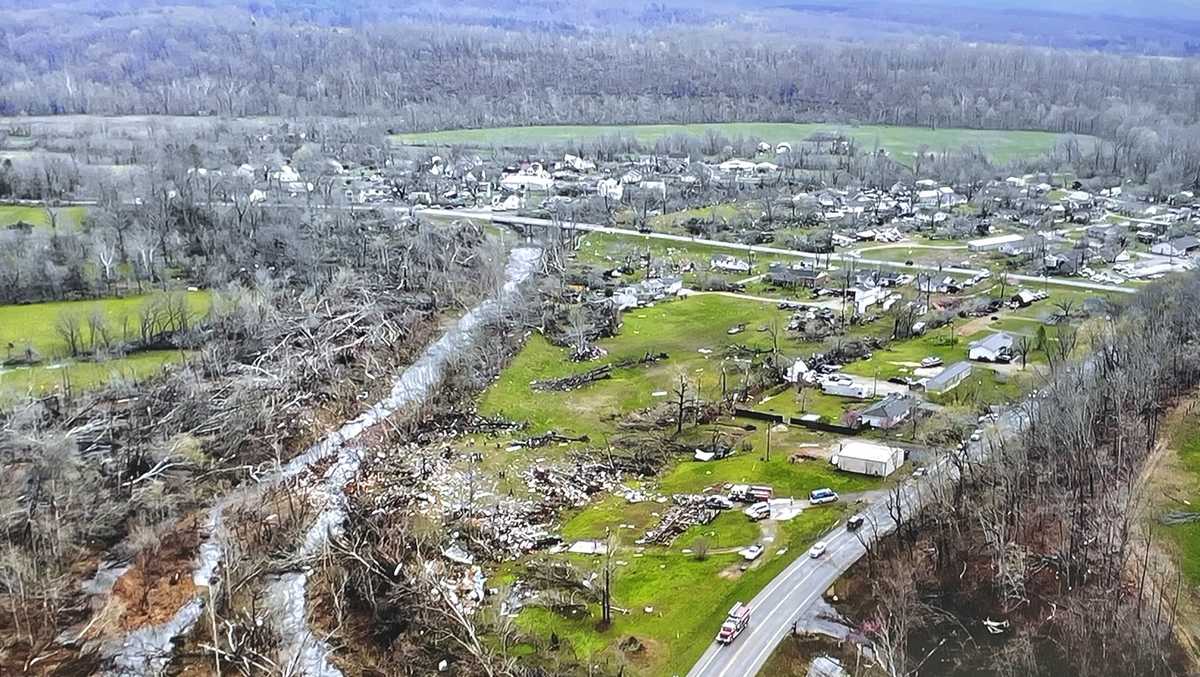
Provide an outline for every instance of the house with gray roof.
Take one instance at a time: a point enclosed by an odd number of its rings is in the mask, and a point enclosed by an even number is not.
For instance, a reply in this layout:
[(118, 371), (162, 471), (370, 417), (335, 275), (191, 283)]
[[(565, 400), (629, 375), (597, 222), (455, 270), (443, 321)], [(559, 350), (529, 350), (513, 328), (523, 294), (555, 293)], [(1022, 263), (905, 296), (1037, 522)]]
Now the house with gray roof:
[(964, 360), (948, 366), (935, 376), (928, 379), (925, 384), (926, 393), (943, 394), (955, 388), (969, 377), (972, 371), (972, 365)]
[(1005, 362), (1011, 359), (1011, 352), (1014, 341), (1013, 336), (1005, 332), (998, 332), (969, 344), (969, 359), (978, 361), (995, 362)]
[(859, 415), (859, 419), (863, 424), (880, 429), (890, 429), (901, 423), (911, 415), (917, 406), (917, 399), (899, 394), (891, 394), (863, 410)]

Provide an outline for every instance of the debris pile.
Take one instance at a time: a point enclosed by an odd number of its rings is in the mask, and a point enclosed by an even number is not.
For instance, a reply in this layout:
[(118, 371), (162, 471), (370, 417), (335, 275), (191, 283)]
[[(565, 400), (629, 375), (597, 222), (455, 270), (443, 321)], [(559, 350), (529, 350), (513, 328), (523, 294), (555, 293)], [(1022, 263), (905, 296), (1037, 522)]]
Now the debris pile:
[(663, 514), (660, 523), (648, 531), (637, 543), (642, 544), (651, 543), (665, 545), (669, 545), (680, 535), (692, 526), (708, 524), (718, 516), (719, 510), (709, 507), (709, 495), (676, 494), (672, 498), (674, 505)]
[(611, 488), (621, 482), (621, 472), (611, 464), (596, 462), (583, 462), (570, 467), (548, 467), (539, 465), (522, 472), (522, 476), (531, 492), (542, 497), (542, 504), (549, 508), (578, 507), (586, 504), (592, 495)]
[(534, 390), (543, 391), (569, 391), (577, 389), (597, 381), (611, 378), (613, 370), (656, 363), (669, 358), (666, 353), (647, 353), (639, 358), (630, 358), (604, 364), (584, 372), (570, 375), (562, 378), (534, 381), (531, 385)]
[(465, 521), (470, 528), (466, 530), (473, 551), (482, 553), (484, 557), (493, 561), (503, 561), (515, 559), (532, 551), (547, 548), (562, 541), (551, 530), (551, 513), (543, 507), (516, 501), (506, 501), (473, 511)]
[(511, 442), (508, 447), (508, 451), (513, 451), (523, 448), (539, 448), (553, 444), (563, 444), (573, 442), (580, 442), (587, 443), (589, 439), (588, 435), (576, 436), (568, 436), (552, 431), (547, 433)]

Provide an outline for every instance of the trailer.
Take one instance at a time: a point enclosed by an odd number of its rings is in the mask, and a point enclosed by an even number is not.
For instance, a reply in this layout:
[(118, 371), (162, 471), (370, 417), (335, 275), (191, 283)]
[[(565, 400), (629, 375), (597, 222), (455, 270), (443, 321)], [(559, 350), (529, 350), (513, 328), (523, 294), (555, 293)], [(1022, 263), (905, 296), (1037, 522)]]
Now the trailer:
[(731, 500), (750, 503), (770, 500), (773, 496), (773, 488), (766, 485), (755, 485), (739, 484), (731, 486), (729, 495)]
[(750, 609), (748, 605), (738, 601), (730, 610), (718, 633), (716, 640), (719, 644), (730, 644), (748, 627), (750, 619)]

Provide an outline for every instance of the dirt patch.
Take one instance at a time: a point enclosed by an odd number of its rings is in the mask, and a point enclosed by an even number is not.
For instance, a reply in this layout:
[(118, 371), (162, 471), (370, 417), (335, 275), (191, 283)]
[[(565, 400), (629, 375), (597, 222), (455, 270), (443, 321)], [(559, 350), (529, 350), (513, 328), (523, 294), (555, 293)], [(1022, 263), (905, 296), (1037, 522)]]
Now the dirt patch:
[(124, 633), (166, 622), (185, 604), (196, 596), (197, 590), (191, 576), (196, 552), (203, 536), (198, 517), (193, 516), (163, 537), (157, 547), (143, 550), (130, 567), (114, 582), (110, 599), (93, 620), (88, 634), (104, 635), (114, 630)]

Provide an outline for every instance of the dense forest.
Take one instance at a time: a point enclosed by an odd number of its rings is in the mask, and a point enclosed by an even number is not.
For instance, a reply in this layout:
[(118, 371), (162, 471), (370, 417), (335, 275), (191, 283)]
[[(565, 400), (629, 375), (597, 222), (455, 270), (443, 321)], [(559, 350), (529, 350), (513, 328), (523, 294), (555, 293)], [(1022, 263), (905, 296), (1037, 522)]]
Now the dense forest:
[(1153, 118), (1178, 124), (1195, 122), (1200, 106), (1200, 67), (1193, 61), (1126, 57), (1096, 53), (1071, 53), (926, 40), (863, 44), (810, 38), (810, 32), (767, 34), (701, 21), (671, 24), (636, 42), (619, 30), (566, 31), (551, 24), (540, 30), (517, 31), (449, 22), (427, 23), (417, 20), (374, 23), (348, 30), (325, 22), (231, 7), (216, 12), (188, 6), (158, 7), (118, 14), (58, 5), (10, 12), (0, 34), (0, 114), (365, 115), (394, 118), (398, 128), (418, 129), (505, 124), (755, 120), (856, 120), (870, 123), (1064, 131), (1101, 134), (1125, 121)]

